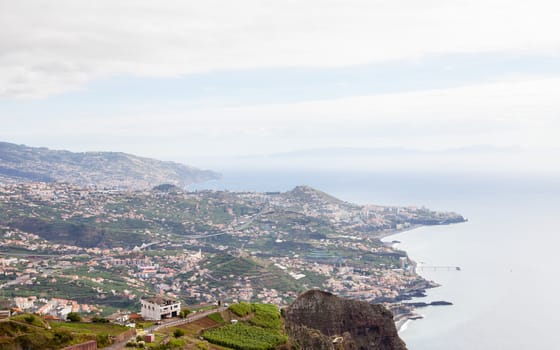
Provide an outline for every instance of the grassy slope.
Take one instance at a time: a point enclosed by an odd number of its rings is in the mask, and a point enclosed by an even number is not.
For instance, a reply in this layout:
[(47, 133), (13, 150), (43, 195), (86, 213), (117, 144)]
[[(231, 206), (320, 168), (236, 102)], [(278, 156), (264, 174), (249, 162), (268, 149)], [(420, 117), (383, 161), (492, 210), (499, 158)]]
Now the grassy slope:
[(277, 346), (287, 341), (287, 337), (283, 331), (283, 326), (280, 312), (276, 306), (268, 304), (251, 304), (243, 303), (230, 306), (230, 311), (240, 316), (244, 316), (243, 320), (239, 320), (236, 324), (228, 324), (222, 327), (211, 329), (203, 332), (202, 337), (212, 343), (229, 347), (234, 349), (245, 350), (260, 350), (273, 349)]
[(76, 323), (56, 322), (46, 322), (42, 317), (31, 315), (21, 315), (0, 321), (0, 349), (7, 350), (16, 350), (22, 348), (33, 350), (60, 349), (66, 346), (92, 340), (97, 340), (100, 346), (105, 345), (108, 340), (108, 336), (119, 334), (129, 329), (125, 327), (109, 324)]

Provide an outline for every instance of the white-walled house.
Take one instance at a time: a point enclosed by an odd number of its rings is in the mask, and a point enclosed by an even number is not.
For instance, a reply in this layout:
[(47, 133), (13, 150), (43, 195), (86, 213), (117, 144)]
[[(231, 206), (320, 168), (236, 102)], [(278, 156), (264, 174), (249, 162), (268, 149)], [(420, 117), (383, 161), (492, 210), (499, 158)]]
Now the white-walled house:
[(169, 298), (161, 296), (151, 298), (141, 299), (141, 313), (142, 317), (146, 320), (160, 320), (163, 318), (177, 317), (180, 312), (181, 306), (179, 301)]

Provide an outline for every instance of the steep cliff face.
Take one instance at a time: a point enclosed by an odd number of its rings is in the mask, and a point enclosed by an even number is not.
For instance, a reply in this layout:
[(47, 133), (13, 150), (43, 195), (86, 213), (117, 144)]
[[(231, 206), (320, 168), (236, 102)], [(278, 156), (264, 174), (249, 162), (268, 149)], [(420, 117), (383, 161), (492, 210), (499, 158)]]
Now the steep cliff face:
[(338, 349), (351, 350), (406, 350), (405, 344), (398, 336), (391, 312), (381, 305), (370, 304), (366, 302), (357, 301), (340, 298), (332, 294), (316, 290), (311, 290), (299, 296), (290, 307), (285, 310), (285, 318), (286, 330), (294, 347), (303, 350), (333, 350)]

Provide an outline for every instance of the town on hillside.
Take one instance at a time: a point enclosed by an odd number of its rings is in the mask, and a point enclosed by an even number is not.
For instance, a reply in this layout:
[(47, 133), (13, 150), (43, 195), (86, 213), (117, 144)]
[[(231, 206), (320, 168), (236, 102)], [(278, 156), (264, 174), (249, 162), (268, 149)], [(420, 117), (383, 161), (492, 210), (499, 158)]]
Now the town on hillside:
[(247, 301), (286, 305), (307, 289), (317, 288), (355, 299), (377, 302), (396, 303), (430, 287), (431, 283), (418, 276), (406, 253), (380, 241), (384, 235), (423, 225), (438, 225), (465, 221), (459, 214), (436, 212), (423, 208), (351, 204), (304, 185), (284, 193), (209, 191), (188, 192), (169, 184), (142, 191), (119, 191), (92, 186), (84, 187), (61, 183), (0, 184), (0, 293), (14, 312), (33, 312), (63, 319), (72, 311), (87, 315), (108, 316), (124, 312), (139, 313), (144, 305), (141, 301), (156, 297), (179, 301), (186, 305)]

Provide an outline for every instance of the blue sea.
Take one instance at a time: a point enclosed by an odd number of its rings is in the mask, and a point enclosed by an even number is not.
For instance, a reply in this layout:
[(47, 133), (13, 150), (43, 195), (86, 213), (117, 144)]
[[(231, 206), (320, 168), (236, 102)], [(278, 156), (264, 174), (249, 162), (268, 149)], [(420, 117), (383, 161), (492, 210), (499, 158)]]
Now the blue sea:
[(447, 265), (460, 266), (462, 271), (425, 269), (421, 275), (442, 285), (428, 291), (427, 301), (444, 300), (453, 302), (453, 306), (440, 306), (417, 309), (425, 318), (407, 324), (400, 334), (410, 350), (557, 349), (560, 342), (556, 332), (560, 321), (560, 281), (558, 277), (560, 237), (557, 221), (560, 217), (560, 180), (552, 176), (437, 172), (431, 173), (289, 172), (256, 171), (242, 172), (224, 171), (224, 179), (196, 185), (193, 189), (217, 189), (261, 191), (285, 191), (302, 184), (309, 185), (351, 202), (393, 205), (423, 205), (431, 209), (457, 212), (468, 218), (468, 222), (449, 226), (423, 227), (388, 237), (387, 239), (400, 241), (400, 248), (406, 250), (411, 258), (426, 265)]

